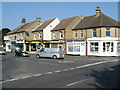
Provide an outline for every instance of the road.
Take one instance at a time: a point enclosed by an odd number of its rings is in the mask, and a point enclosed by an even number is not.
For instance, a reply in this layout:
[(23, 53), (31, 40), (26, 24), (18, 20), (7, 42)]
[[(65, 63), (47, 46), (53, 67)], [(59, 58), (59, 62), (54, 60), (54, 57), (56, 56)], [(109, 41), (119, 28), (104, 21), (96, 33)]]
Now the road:
[(72, 56), (65, 56), (65, 59), (57, 59), (55, 60), (47, 58), (37, 58), (33, 55), (32, 55), (29, 57), (16, 57), (11, 54), (10, 54), (3, 56), (2, 61), (2, 79), (0, 83), (2, 83), (2, 87), (5, 88), (117, 88), (119, 83), (118, 84), (119, 79), (118, 72), (120, 66), (118, 63), (118, 58), (112, 57), (90, 57)]

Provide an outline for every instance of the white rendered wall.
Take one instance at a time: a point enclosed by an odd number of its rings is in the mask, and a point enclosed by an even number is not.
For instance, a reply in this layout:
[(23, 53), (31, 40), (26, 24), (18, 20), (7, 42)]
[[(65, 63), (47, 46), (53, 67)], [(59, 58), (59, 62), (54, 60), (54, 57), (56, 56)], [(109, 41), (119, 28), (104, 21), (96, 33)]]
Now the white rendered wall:
[[(43, 28), (43, 40), (51, 40), (51, 30), (57, 26), (60, 22), (58, 18), (57, 18), (49, 24), (44, 30)], [(51, 26), (52, 26), (52, 27), (51, 28)]]

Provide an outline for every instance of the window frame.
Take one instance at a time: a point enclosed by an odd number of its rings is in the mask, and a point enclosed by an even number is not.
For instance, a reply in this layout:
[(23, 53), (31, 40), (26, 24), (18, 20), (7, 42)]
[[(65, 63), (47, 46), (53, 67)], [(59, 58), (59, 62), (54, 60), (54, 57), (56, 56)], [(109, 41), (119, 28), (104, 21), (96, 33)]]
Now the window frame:
[[(97, 31), (98, 30), (94, 29), (92, 31), (92, 37), (98, 37), (97, 36)], [(94, 35), (95, 32), (95, 36)], [(95, 30), (95, 31), (94, 32), (94, 30)]]
[[(80, 33), (80, 38), (84, 38), (84, 30), (81, 30)], [(83, 37), (82, 35), (83, 33)]]
[[(112, 31), (108, 28), (106, 28), (106, 37), (108, 37), (112, 36), (111, 35), (110, 31)], [(107, 32), (109, 32), (109, 36), (107, 34)]]
[[(78, 31), (74, 31), (74, 38), (79, 38), (78, 37)], [(77, 37), (76, 36), (77, 34)]]

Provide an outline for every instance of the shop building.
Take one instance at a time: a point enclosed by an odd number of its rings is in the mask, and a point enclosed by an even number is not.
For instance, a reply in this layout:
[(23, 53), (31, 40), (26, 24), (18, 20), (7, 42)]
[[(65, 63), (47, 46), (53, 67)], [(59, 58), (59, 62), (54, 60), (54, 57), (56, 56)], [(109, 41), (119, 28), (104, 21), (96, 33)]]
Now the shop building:
[(74, 38), (72, 29), (78, 22), (79, 20), (80, 22), (80, 17), (78, 16), (73, 16), (75, 17), (66, 18), (61, 20), (59, 24), (51, 31), (52, 33), (51, 37), (52, 35), (52, 41), (55, 43), (51, 43), (51, 46), (55, 48), (57, 47), (61, 47), (64, 48), (65, 53), (67, 54), (67, 42), (71, 40), (73, 40), (73, 36)]
[(29, 50), (27, 46), (27, 41), (32, 41), (33, 37), (33, 35), (32, 31), (41, 25), (42, 23), (40, 20), (42, 19), (38, 17), (37, 16), (36, 20), (28, 23), (26, 23), (26, 19), (22, 19), (22, 24), (10, 32), (6, 34), (8, 35), (4, 36), (7, 38), (6, 41), (6, 50), (7, 52), (11, 52), (14, 51), (15, 48), (18, 47), (22, 49), (24, 51), (26, 51), (26, 49), (29, 51), (34, 51), (34, 50), (36, 47), (29, 46)]
[(55, 42), (51, 40), (51, 30), (57, 26), (60, 22), (58, 18), (53, 18), (55, 19), (46, 20), (48, 21), (42, 22), (44, 23), (33, 31), (34, 36), (33, 41), (36, 42), (36, 47), (40, 47), (43, 46), (41, 47), (51, 48), (51, 46), (52, 48), (51, 43), (55, 43)]
[(119, 42), (119, 38), (120, 38), (119, 34), (120, 32), (118, 22), (119, 24), (119, 22), (102, 13), (100, 7), (97, 7), (96, 10), (96, 15), (89, 16), (85, 16), (73, 29), (74, 32), (82, 32), (80, 31), (84, 32), (84, 33), (83, 37), (84, 36), (86, 40), (84, 41), (86, 41), (85, 45), (86, 51), (86, 55), (99, 56), (118, 56), (119, 54), (119, 46), (120, 48)]

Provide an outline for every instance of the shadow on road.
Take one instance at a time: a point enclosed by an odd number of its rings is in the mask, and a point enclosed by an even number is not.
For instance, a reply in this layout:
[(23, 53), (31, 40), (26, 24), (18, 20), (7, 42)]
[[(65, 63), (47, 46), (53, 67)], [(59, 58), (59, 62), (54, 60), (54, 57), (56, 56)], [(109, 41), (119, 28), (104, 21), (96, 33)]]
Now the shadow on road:
[(120, 88), (120, 65), (116, 65), (118, 66), (111, 67), (111, 69), (106, 69), (103, 71), (98, 71), (92, 70), (92, 73), (89, 75), (92, 76), (94, 78), (95, 82), (96, 83), (88, 84), (91, 85), (96, 88)]

